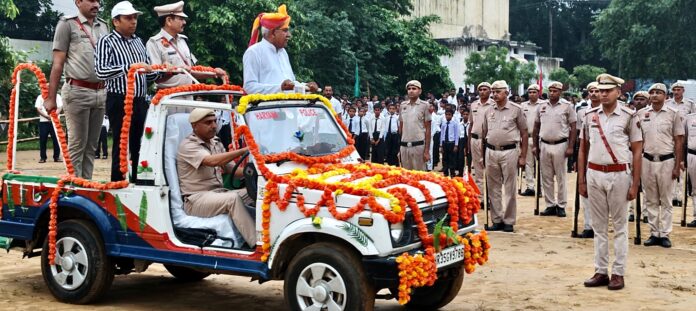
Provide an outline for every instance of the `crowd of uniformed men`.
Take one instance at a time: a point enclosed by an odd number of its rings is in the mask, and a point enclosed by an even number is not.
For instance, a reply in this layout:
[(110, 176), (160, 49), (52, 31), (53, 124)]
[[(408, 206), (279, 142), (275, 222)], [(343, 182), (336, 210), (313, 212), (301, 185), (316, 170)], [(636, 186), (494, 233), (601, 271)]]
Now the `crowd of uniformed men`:
[[(506, 81), (481, 82), (474, 93), (451, 90), (439, 98), (429, 93), (422, 99), (422, 84), (415, 79), (406, 83), (406, 97), (394, 96), (381, 100), (376, 96), (350, 99), (346, 96), (336, 97), (330, 84), (322, 90), (355, 139), (356, 148), (363, 159), (419, 170), (435, 170), (441, 161), (441, 172), (448, 176), (466, 176), (468, 171), (490, 204), (491, 231), (513, 232), (516, 222), (518, 178), (525, 178), (518, 192), (526, 197), (543, 193), (545, 208), (539, 215), (565, 217), (568, 199), (567, 173), (574, 169), (578, 172), (577, 187), (584, 211), (584, 230), (579, 237), (594, 238), (596, 275), (585, 282), (586, 286), (607, 286), (611, 289), (622, 289), (628, 240), (629, 207), (643, 185), (645, 220), (650, 226), (650, 236), (643, 244), (671, 247), (672, 206), (681, 204), (682, 172), (687, 166), (689, 179), (696, 178), (696, 103), (684, 97), (684, 85), (655, 83), (648, 90), (635, 93), (630, 101), (621, 91), (623, 79), (603, 73), (587, 86), (581, 101), (572, 96), (563, 96), (564, 86), (558, 82), (548, 83), (546, 95), (536, 83), (529, 86), (524, 96), (512, 95)], [(147, 82), (156, 82), (159, 89), (191, 84), (191, 76), (152, 71), (150, 64), (168, 64), (189, 69), (198, 62), (187, 46), (188, 38), (182, 34), (186, 21), (183, 1), (155, 8), (162, 29), (144, 44), (135, 34), (139, 12), (127, 0), (116, 4), (111, 12), (113, 28), (110, 32), (107, 22), (97, 18), (100, 0), (75, 0), (80, 14), (62, 18), (56, 28), (49, 95), (44, 104), (48, 111), (54, 109), (61, 75), (66, 75), (62, 91), (69, 135), (69, 154), (78, 177), (91, 178), (98, 139), (104, 115), (108, 115), (113, 133), (120, 133), (126, 93), (126, 75), (131, 64), (142, 64), (149, 74), (137, 77), (129, 146), (132, 162), (137, 163), (147, 105)], [(249, 47), (244, 57), (244, 86), (248, 92), (267, 93), (296, 90), (297, 84), (285, 48), (291, 36), (289, 31), (290, 17), (282, 5), (278, 12), (261, 14), (255, 20)], [(608, 277), (608, 222), (613, 221), (615, 261)], [(119, 143), (113, 143), (111, 180), (121, 180), (125, 177), (119, 172)], [(192, 120), (194, 128), (212, 112), (196, 111)], [(316, 82), (305, 84), (309, 91), (317, 91)], [(227, 165), (234, 157), (230, 154), (221, 163)], [(225, 71), (216, 67), (214, 75), (221, 76)], [(254, 245), (254, 237), (248, 236), (247, 242)], [(696, 228), (696, 219), (687, 225)]]

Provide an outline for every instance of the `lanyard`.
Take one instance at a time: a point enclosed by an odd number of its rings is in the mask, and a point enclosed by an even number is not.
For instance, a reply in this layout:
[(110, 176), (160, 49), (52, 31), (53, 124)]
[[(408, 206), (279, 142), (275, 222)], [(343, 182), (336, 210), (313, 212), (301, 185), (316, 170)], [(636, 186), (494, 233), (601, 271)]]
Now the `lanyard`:
[(87, 32), (82, 23), (77, 19), (74, 20), (78, 26), (88, 37), (90, 42), (93, 47), (93, 49), (96, 49), (96, 46), (93, 38), (91, 34)]
[(190, 66), (189, 62), (186, 59), (179, 50), (174, 43), (166, 38), (163, 37), (163, 39), (167, 41), (174, 49), (180, 57), (184, 63), (188, 66)]

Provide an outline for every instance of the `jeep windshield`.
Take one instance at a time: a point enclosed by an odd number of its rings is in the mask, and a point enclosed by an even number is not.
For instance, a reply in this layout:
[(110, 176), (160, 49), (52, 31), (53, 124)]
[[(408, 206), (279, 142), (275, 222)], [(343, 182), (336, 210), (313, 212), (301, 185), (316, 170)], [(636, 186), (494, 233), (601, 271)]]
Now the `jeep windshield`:
[(254, 138), (259, 147), (261, 153), (266, 155), (290, 151), (307, 156), (320, 156), (335, 153), (346, 147), (347, 143), (338, 125), (330, 115), (329, 109), (321, 105), (287, 106), (279, 106), (275, 105), (267, 107), (262, 106), (249, 110), (244, 116)]

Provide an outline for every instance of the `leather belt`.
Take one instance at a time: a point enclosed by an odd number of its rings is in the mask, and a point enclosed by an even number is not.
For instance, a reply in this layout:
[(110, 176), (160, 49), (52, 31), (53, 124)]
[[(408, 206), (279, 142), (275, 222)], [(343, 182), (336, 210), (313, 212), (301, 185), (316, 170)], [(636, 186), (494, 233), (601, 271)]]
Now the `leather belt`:
[(594, 170), (607, 173), (608, 172), (620, 172), (624, 171), (628, 169), (628, 165), (626, 164), (617, 164), (601, 165), (590, 162), (588, 164), (588, 168)]
[(417, 146), (424, 145), (424, 141), (417, 141), (413, 142), (400, 142), (400, 146), (407, 147), (412, 147)]
[(488, 143), (485, 143), (486, 147), (492, 150), (501, 151), (503, 151), (513, 149), (517, 147), (517, 145), (513, 143), (514, 144), (510, 144), (501, 146), (495, 146)]
[(69, 79), (69, 84), (81, 87), (97, 90), (104, 89), (105, 85), (104, 82), (90, 82), (82, 80), (73, 79)]
[(542, 139), (540, 139), (543, 143), (551, 145), (555, 145), (563, 143), (568, 141), (567, 137), (557, 141), (549, 141)]
[(696, 150), (694, 149), (688, 149), (687, 147), (687, 152), (690, 154), (696, 155)]
[(470, 136), (474, 139), (478, 139), (481, 137), (477, 134), (473, 133), (472, 132)]
[(673, 154), (657, 155), (652, 155), (647, 153), (643, 153), (643, 157), (648, 160), (652, 162), (660, 162), (675, 158), (675, 155)]

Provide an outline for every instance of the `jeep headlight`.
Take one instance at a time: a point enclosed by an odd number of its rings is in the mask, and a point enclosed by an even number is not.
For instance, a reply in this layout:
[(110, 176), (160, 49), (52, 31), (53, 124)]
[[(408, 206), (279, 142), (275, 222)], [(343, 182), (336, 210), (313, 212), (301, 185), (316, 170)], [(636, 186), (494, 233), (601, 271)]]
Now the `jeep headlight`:
[(403, 238), (404, 234), (404, 229), (403, 222), (398, 222), (400, 223), (395, 223), (390, 225), (390, 231), (391, 237), (393, 241), (398, 243)]

